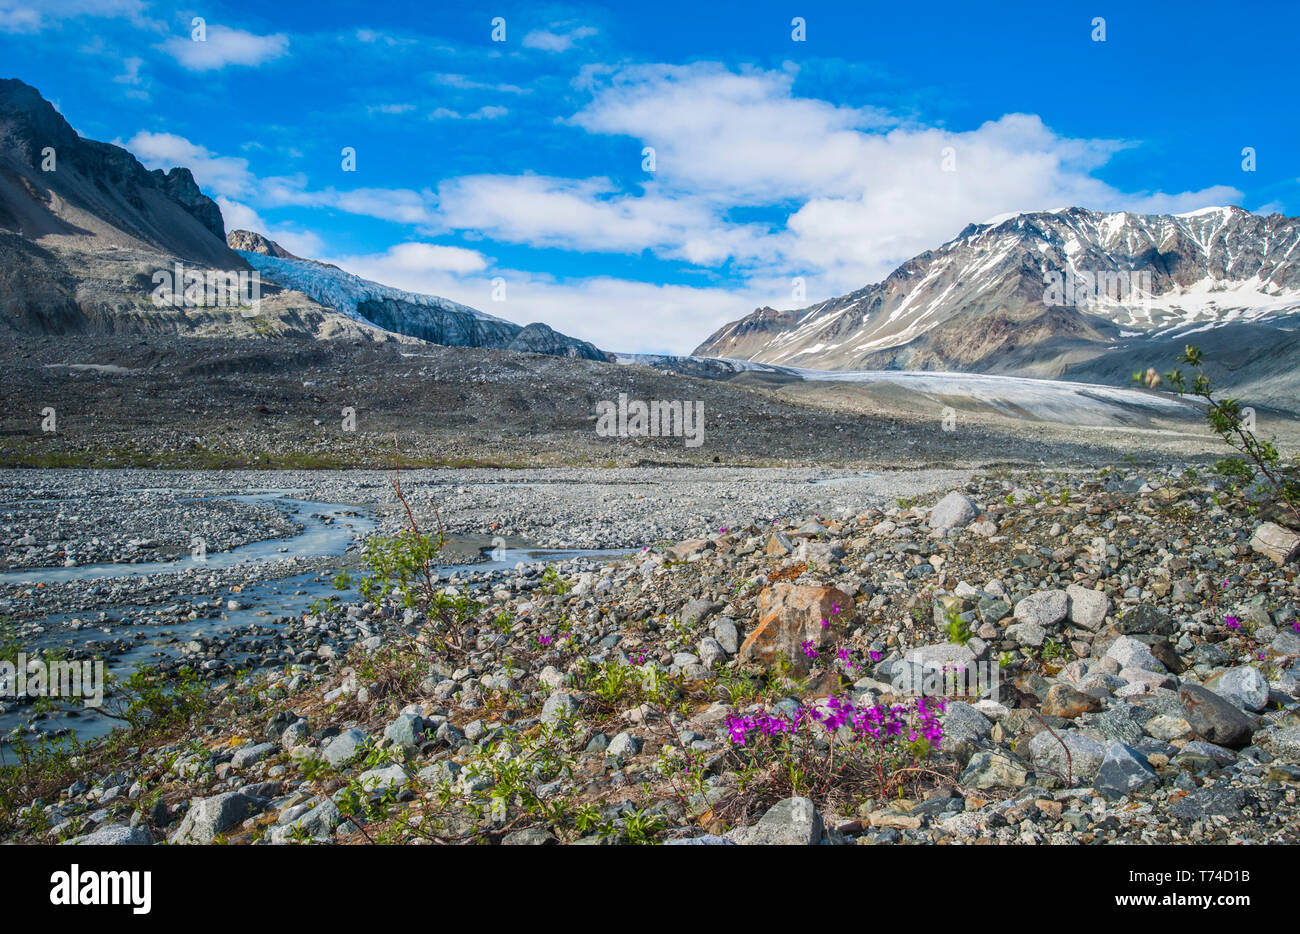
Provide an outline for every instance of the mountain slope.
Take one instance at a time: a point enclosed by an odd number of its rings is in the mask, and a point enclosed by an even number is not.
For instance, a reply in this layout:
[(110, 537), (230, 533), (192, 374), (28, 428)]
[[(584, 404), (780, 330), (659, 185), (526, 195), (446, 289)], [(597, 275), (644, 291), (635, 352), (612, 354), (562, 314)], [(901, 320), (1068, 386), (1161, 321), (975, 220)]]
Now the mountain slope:
[[(81, 137), (37, 90), (16, 79), (0, 80), (0, 328), (33, 335), (104, 334), (165, 334), (225, 337), (295, 337), (422, 341), (604, 360), (606, 356), (589, 343), (565, 336), (540, 323), (525, 327), (440, 298), (410, 293), (363, 280), (333, 266), (299, 258), (259, 234), (233, 230), (228, 240), (219, 206), (201, 192), (188, 168), (148, 171), (128, 150)], [(238, 301), (213, 289), (215, 283), (243, 275), (246, 279)]]
[(159, 274), (174, 280), (178, 263), (184, 273), (252, 276), (252, 268), (225, 243), (224, 223), (218, 206), (201, 192), (187, 168), (148, 171), (131, 153), (120, 147), (82, 138), (38, 91), (16, 79), (0, 80), (0, 328), (36, 335), (101, 334), (191, 334), (201, 336), (343, 336), (391, 339), (373, 327), (360, 325), (298, 294), (264, 287), (256, 311), (227, 303), (155, 302)]
[(1288, 321), (1300, 307), (1300, 219), (1256, 216), (1238, 208), (1214, 208), (1178, 216), (1101, 213), (1074, 208), (1018, 215), (992, 223), (970, 225), (952, 241), (907, 261), (881, 282), (801, 310), (785, 311), (763, 308), (716, 331), (694, 353), (818, 369), (947, 369), (1058, 377), (1080, 363), (1120, 350), (1132, 352), (1145, 342), (1196, 334), (1230, 324)]
[(225, 245), (222, 217), (216, 204), (201, 193), (188, 168), (147, 171), (128, 151), (109, 144), (81, 138), (39, 93), (19, 80), (0, 80), (0, 226), (31, 239), (52, 237), (73, 243), (94, 240), (97, 246), (150, 247), (195, 263), (241, 265)]

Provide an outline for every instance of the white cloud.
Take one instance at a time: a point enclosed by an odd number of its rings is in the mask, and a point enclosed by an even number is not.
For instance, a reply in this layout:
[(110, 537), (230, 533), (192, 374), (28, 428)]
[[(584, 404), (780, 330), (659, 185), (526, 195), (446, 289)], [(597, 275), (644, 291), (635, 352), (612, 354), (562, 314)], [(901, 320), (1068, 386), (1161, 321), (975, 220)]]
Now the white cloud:
[(577, 41), (596, 35), (599, 31), (594, 27), (569, 24), (554, 24), (548, 29), (533, 30), (527, 33), (522, 41), (524, 47), (555, 53), (567, 51), (575, 45)]
[[(220, 157), (170, 134), (138, 134), (130, 147), (193, 169), (201, 184), (242, 205), (323, 207), (408, 225), (424, 236), (458, 232), (496, 242), (585, 253), (651, 254), (714, 273), (721, 267), (743, 284), (733, 290), (587, 276), (560, 281), (540, 273), (499, 269), (478, 251), (425, 243), (401, 243), (384, 252), (332, 260), (357, 274), (403, 288), (445, 296), (522, 323), (539, 320), (608, 349), (689, 351), (713, 329), (761, 304), (790, 308), (790, 278), (804, 276), (809, 303), (878, 281), (904, 260), (947, 241), (969, 223), (1002, 214), (1072, 205), (1109, 210), (1177, 212), (1240, 200), (1240, 191), (1224, 185), (1184, 192), (1122, 191), (1095, 175), (1128, 141), (1063, 137), (1032, 114), (1007, 114), (967, 130), (921, 125), (872, 108), (844, 107), (794, 94), (794, 69), (729, 71), (718, 64), (585, 69), (577, 83), (592, 100), (567, 122), (590, 133), (630, 137), (629, 153), (654, 145), (658, 171), (624, 187), (607, 178), (481, 174), (444, 179), (433, 189), (311, 189), (304, 175), (255, 180), (243, 160)], [(505, 277), (510, 302), (492, 303), (490, 280)], [(435, 115), (449, 119), (488, 118), (490, 107), (467, 114), (449, 109)], [(301, 253), (320, 258), (319, 247)]]
[(472, 112), (464, 113), (453, 109), (441, 107), (437, 108), (429, 114), (429, 119), (434, 120), (446, 119), (485, 120), (497, 119), (510, 113), (508, 108), (496, 105), (485, 105)]
[(391, 48), (406, 47), (419, 45), (422, 39), (411, 36), (398, 36), (367, 28), (360, 28), (354, 31), (355, 38), (358, 42), (368, 45), (382, 44)]
[(332, 188), (314, 190), (309, 188), (307, 176), (300, 174), (259, 179), (250, 171), (248, 160), (240, 157), (216, 155), (204, 147), (176, 134), (140, 131), (128, 141), (115, 141), (134, 154), (148, 168), (165, 170), (178, 165), (189, 168), (201, 188), (214, 195), (243, 203), (254, 201), (264, 208), (277, 207), (332, 208), (349, 213), (415, 226), (431, 227), (440, 222), (433, 210), (435, 194), (430, 190), (363, 188), (342, 191)]
[(442, 73), (435, 73), (429, 76), (431, 81), (436, 85), (450, 87), (462, 90), (490, 90), (504, 93), (519, 94), (526, 94), (531, 93), (529, 90), (513, 84), (485, 82), (479, 81), (462, 74)]
[(306, 199), (351, 213), (409, 224), (426, 224), (434, 220), (429, 208), (432, 193), (401, 189), (373, 189), (366, 188), (339, 192), (332, 189), (321, 192), (309, 192), (305, 194)]
[(141, 27), (156, 29), (160, 24), (148, 20), (145, 14), (148, 5), (142, 0), (40, 0), (36, 4), (30, 0), (0, 0), (0, 32), (21, 33), (35, 33), (54, 24), (78, 18), (124, 18)]
[[(419, 242), (404, 242), (393, 246), (383, 253), (339, 258), (332, 261), (351, 272), (374, 281), (411, 291), (426, 292), (430, 276), (450, 275), (460, 277), (480, 273), (488, 267), (488, 259), (476, 250)], [(438, 278), (437, 283), (442, 284), (450, 280)]]
[[(1009, 114), (970, 130), (956, 131), (901, 121), (878, 109), (844, 107), (794, 94), (795, 69), (733, 71), (714, 63), (683, 66), (655, 65), (586, 68), (574, 84), (592, 92), (592, 101), (568, 121), (593, 133), (627, 136), (656, 149), (656, 196), (684, 205), (757, 206), (778, 210), (793, 204), (786, 220), (766, 236), (740, 235), (719, 210), (712, 226), (696, 231), (664, 255), (689, 256), (689, 243), (724, 244), (730, 256), (757, 274), (811, 274), (810, 291), (824, 296), (878, 280), (907, 258), (950, 239), (971, 221), (1006, 212), (1047, 209), (1065, 204), (1112, 210), (1167, 211), (1238, 200), (1241, 193), (1224, 185), (1183, 193), (1121, 192), (1092, 175), (1129, 142), (1062, 137), (1033, 115)], [(537, 239), (550, 242), (552, 230), (541, 229)], [(671, 230), (649, 241), (671, 240)], [(945, 156), (951, 156), (953, 171), (945, 171)]]
[(40, 31), (43, 24), (41, 13), (37, 10), (26, 5), (5, 3), (0, 5), (0, 32), (13, 33), (34, 33)]
[(398, 115), (410, 112), (415, 109), (415, 105), (408, 103), (387, 103), (389, 104), (367, 105), (367, 112), (372, 114), (379, 113), (390, 115)]
[(196, 42), (190, 35), (169, 37), (162, 45), (162, 49), (184, 67), (193, 71), (207, 71), (220, 69), (230, 65), (257, 66), (286, 54), (289, 46), (288, 37), (283, 34), (260, 36), (246, 31), (209, 23), (205, 31), (206, 39)]
[[(648, 248), (672, 255), (684, 255), (689, 247), (697, 251), (699, 263), (726, 259), (728, 239), (735, 240), (737, 231), (718, 231), (716, 219), (708, 206), (686, 199), (659, 197), (651, 186), (644, 195), (618, 194), (609, 179), (568, 179), (543, 176), (478, 175), (455, 178), (439, 186), (437, 201), (437, 226), (447, 230), (468, 230), (507, 242), (584, 251), (638, 253)], [(693, 239), (708, 230), (722, 235), (722, 240), (711, 246)]]
[(690, 66), (648, 65), (609, 70), (602, 68), (585, 69), (577, 84), (593, 91), (593, 101), (569, 121), (593, 133), (628, 136), (655, 147), (658, 175), (694, 192), (708, 193), (731, 204), (768, 204), (791, 198), (859, 190), (866, 173), (859, 161), (865, 130), (889, 124), (888, 117), (875, 109), (840, 107), (820, 100), (793, 97), (794, 70), (732, 72), (720, 65), (704, 63)]
[(140, 69), (143, 64), (143, 60), (139, 57), (129, 57), (122, 60), (124, 70), (122, 74), (114, 78), (115, 82), (133, 86), (137, 86), (141, 84), (142, 80), (140, 73)]
[(249, 170), (247, 160), (237, 157), (219, 156), (179, 135), (141, 131), (124, 143), (117, 143), (132, 152), (148, 168), (165, 170), (175, 166), (190, 168), (200, 188), (228, 197), (240, 197), (249, 195), (257, 186), (255, 178)]
[(300, 173), (292, 176), (269, 177), (257, 181), (256, 186), (259, 202), (266, 207), (316, 207), (331, 208), (354, 214), (410, 225), (431, 225), (437, 220), (431, 208), (434, 198), (433, 192), (428, 190), (362, 188), (343, 191), (331, 188), (313, 190), (308, 187), (306, 176)]
[[(325, 260), (362, 277), (411, 291), (445, 297), (522, 325), (540, 321), (565, 334), (590, 341), (608, 351), (688, 353), (708, 334), (765, 301), (770, 296), (758, 290), (737, 291), (594, 277), (562, 281), (540, 274), (491, 267), (481, 253), (407, 242), (380, 254), (332, 257)], [(492, 301), (493, 281), (498, 276), (506, 281), (506, 302)]]
[(265, 234), (267, 227), (255, 210), (246, 205), (220, 195), (215, 200), (221, 211), (227, 232), (234, 230), (248, 230)]

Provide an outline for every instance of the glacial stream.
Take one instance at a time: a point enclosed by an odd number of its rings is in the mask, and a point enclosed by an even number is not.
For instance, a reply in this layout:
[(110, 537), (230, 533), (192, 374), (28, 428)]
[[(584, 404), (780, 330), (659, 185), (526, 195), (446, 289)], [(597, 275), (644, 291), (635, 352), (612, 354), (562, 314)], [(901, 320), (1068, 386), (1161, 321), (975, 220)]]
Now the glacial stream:
[[(283, 619), (303, 617), (315, 601), (332, 597), (349, 601), (357, 599), (357, 590), (337, 591), (328, 572), (311, 572), (248, 584), (235, 593), (211, 593), (170, 599), (156, 606), (113, 605), (96, 612), (71, 612), (52, 615), (40, 621), (43, 632), (22, 642), (28, 656), (36, 649), (68, 648), (80, 660), (95, 643), (116, 643), (103, 668), (121, 679), (140, 666), (179, 656), (181, 645), (194, 638), (210, 638), (255, 626), (273, 630), (283, 628)], [(7, 570), (0, 573), (0, 584), (51, 585), (72, 582), (192, 574), (298, 559), (341, 557), (379, 526), (373, 514), (356, 506), (299, 499), (278, 491), (224, 497), (249, 502), (268, 502), (283, 510), (302, 529), (291, 537), (250, 542), (227, 551), (169, 560)], [(474, 536), (455, 536), (456, 554), (481, 553), (483, 561), (440, 566), (439, 576), (445, 578), (468, 572), (507, 571), (519, 565), (631, 554), (635, 549), (540, 549), (521, 542)], [(107, 734), (118, 723), (73, 699), (40, 716), (35, 725), (40, 734), (74, 733), (82, 741)], [(12, 760), (13, 730), (25, 731), (33, 708), (6, 695), (12, 686), (0, 686), (0, 764)], [(228, 670), (236, 670), (248, 659), (239, 654), (226, 660)], [(153, 613), (165, 621), (152, 622)]]

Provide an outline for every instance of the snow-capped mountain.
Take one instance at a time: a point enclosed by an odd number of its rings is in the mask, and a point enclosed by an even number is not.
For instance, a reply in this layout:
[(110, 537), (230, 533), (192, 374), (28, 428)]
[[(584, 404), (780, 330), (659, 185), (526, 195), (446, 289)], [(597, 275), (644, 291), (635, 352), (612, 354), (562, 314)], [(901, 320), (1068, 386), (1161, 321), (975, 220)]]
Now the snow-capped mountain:
[(229, 233), (228, 244), (266, 280), (286, 289), (300, 292), (318, 303), (359, 322), (442, 345), (497, 348), (605, 361), (605, 355), (590, 343), (563, 335), (538, 322), (525, 327), (444, 298), (409, 292), (361, 278), (334, 265), (296, 257), (272, 241), (253, 232), (238, 230)]
[(1253, 325), (1290, 332), (1300, 320), (1300, 217), (1258, 216), (1233, 206), (1173, 215), (1092, 212), (1078, 208), (1021, 214), (967, 227), (952, 241), (907, 261), (881, 282), (800, 310), (761, 309), (716, 331), (694, 353), (819, 369), (945, 369), (1058, 377), (1079, 365), (1118, 351), (1127, 352), (1230, 326)]

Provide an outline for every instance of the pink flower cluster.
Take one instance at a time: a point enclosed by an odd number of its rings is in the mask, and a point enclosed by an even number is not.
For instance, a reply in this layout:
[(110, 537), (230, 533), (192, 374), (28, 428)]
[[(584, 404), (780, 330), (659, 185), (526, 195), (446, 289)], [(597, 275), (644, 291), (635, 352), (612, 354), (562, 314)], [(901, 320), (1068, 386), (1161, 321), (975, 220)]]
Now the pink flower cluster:
[(832, 733), (846, 725), (861, 739), (890, 741), (900, 736), (912, 742), (923, 738), (935, 744), (942, 739), (943, 731), (938, 714), (946, 708), (942, 699), (919, 698), (911, 705), (856, 707), (849, 701), (833, 696), (828, 699), (825, 707), (807, 706), (798, 708), (791, 717), (764, 713), (728, 718), (727, 724), (732, 744), (744, 746), (752, 735), (757, 733), (769, 738), (798, 732), (802, 725), (814, 720), (821, 723)]

